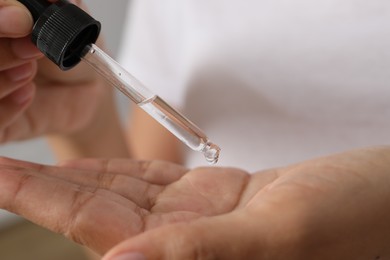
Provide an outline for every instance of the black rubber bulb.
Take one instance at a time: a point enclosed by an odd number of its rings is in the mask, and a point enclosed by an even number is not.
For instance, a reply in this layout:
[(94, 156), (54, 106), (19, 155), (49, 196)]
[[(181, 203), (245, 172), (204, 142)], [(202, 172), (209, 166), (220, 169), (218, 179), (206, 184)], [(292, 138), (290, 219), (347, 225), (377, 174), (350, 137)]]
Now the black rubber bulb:
[(59, 0), (55, 2), (51, 2), (44, 0), (17, 0), (28, 8), (32, 15), (34, 20), (34, 24), (32, 32), (32, 41), (38, 48), (43, 53), (63, 70), (67, 70), (72, 68), (80, 62), (84, 48), (91, 43), (95, 43), (99, 35), (101, 27), (100, 23), (76, 5), (72, 4), (65, 0)]

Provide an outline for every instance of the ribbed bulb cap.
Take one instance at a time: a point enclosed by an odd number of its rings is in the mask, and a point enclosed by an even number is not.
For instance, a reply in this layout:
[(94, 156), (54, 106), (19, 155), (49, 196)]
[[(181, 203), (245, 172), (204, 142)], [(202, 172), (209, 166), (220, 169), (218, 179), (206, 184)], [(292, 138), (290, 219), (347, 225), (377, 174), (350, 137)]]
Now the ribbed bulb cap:
[(75, 66), (80, 62), (83, 49), (88, 45), (92, 43), (95, 43), (99, 35), (101, 26), (100, 23), (78, 7), (64, 0), (60, 0), (47, 7), (35, 22), (32, 33), (32, 40), (37, 47), (51, 60), (63, 70), (67, 70)]

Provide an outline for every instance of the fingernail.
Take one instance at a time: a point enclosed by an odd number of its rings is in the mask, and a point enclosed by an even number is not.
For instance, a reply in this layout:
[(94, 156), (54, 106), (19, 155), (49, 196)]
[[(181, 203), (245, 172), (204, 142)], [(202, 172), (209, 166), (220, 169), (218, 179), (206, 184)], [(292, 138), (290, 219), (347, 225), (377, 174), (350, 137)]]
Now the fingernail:
[(31, 31), (32, 26), (33, 22), (31, 15), (26, 10), (19, 6), (6, 6), (4, 7), (0, 7), (0, 33), (5, 34), (10, 36), (23, 34), (24, 35)]
[(11, 47), (16, 56), (23, 59), (29, 59), (38, 58), (44, 55), (40, 52), (38, 48), (32, 43), (30, 38), (28, 37), (23, 37), (25, 38), (14, 39), (12, 42)]
[(22, 81), (23, 80), (29, 78), (32, 74), (33, 72), (31, 63), (27, 63), (15, 68), (13, 68), (7, 71), (6, 73), (9, 78), (10, 79), (14, 82)]
[(146, 260), (145, 256), (143, 254), (137, 253), (127, 253), (129, 254), (124, 254), (115, 256), (106, 260)]

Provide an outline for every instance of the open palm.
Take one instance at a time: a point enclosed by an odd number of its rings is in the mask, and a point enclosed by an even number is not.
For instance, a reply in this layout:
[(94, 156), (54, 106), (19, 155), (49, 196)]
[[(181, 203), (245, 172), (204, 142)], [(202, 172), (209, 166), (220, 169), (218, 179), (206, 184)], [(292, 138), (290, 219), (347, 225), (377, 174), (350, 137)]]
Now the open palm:
[(241, 192), (248, 180), (249, 176), (240, 170), (207, 168), (195, 170), (190, 172), (181, 166), (163, 162), (143, 162), (127, 160), (85, 160), (68, 163), (65, 168), (59, 168), (3, 159), (1, 169), (1, 200), (8, 209), (25, 216), (52, 230), (65, 234), (75, 241), (85, 244), (101, 253), (127, 238), (148, 230), (177, 222), (186, 222), (206, 216), (218, 215), (232, 211), (239, 202)]
[(114, 255), (124, 251), (140, 252), (147, 255), (148, 259), (371, 259), (378, 256), (389, 256), (390, 226), (388, 222), (390, 211), (382, 209), (390, 203), (389, 157), (387, 148), (356, 151), (315, 160), (289, 167), (261, 172), (251, 175), (239, 169), (210, 167), (188, 170), (180, 166), (163, 162), (143, 162), (127, 160), (86, 160), (71, 162), (59, 167), (44, 166), (6, 159), (1, 160), (0, 175), (0, 206), (24, 216), (37, 223), (89, 247), (100, 253), (104, 253), (120, 242), (125, 241), (108, 254)]

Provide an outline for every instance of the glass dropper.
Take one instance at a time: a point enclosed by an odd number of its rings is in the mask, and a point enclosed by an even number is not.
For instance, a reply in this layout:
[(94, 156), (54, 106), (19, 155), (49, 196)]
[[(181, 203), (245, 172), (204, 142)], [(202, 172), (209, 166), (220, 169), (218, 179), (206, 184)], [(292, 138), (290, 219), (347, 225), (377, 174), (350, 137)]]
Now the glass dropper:
[(140, 82), (94, 44), (99, 36), (101, 26), (100, 22), (96, 20), (80, 8), (66, 0), (58, 0), (54, 2), (45, 0), (17, 0), (29, 9), (34, 21), (31, 37), (34, 44), (52, 61), (62, 70), (68, 70), (74, 67), (82, 60), (89, 64), (109, 82), (128, 97), (193, 150), (202, 152), (210, 163), (217, 163), (219, 156), (220, 148), (216, 145), (209, 141), (206, 135), (194, 124), (145, 87)]
[(219, 158), (220, 148), (209, 140), (207, 136), (194, 124), (184, 116), (169, 105), (165, 101), (145, 87), (143, 84), (128, 72), (107, 54), (94, 44), (89, 44), (84, 49), (80, 58), (92, 67), (108, 81), (112, 85), (133, 101), (168, 130), (189, 147), (194, 150), (203, 153), (207, 161), (213, 164), (217, 162)]

